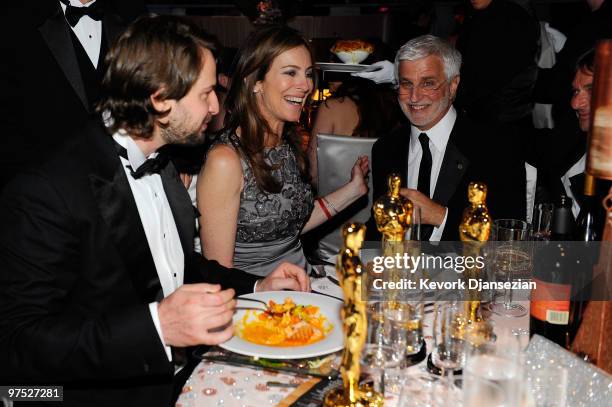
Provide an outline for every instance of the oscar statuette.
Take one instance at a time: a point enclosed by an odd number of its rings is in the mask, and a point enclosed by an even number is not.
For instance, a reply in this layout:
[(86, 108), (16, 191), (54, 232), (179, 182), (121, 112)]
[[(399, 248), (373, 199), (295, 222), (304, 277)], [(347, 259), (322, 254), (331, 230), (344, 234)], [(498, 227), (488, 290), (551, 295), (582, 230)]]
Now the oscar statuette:
[[(478, 182), (471, 182), (468, 187), (468, 198), (470, 205), (464, 211), (462, 219), (459, 228), (459, 232), (460, 238), (463, 243), (463, 255), (475, 258), (480, 256), (481, 248), (489, 238), (491, 230), (491, 218), (486, 203), (487, 187), (484, 183)], [(476, 290), (472, 290), (468, 289), (467, 315), (471, 324), (482, 320), (479, 314), (480, 304), (480, 293)], [(466, 279), (476, 279), (481, 277), (482, 271), (474, 266), (465, 270), (464, 275)]]
[(344, 225), (342, 232), (344, 245), (338, 257), (336, 265), (337, 276), (344, 294), (344, 304), (341, 311), (344, 335), (344, 349), (341, 364), (341, 374), (343, 381), (343, 385), (327, 393), (322, 404), (327, 407), (337, 406), (342, 407), (382, 407), (384, 403), (384, 396), (374, 391), (370, 385), (359, 385), (361, 353), (366, 341), (367, 327), (366, 302), (363, 297), (364, 282), (366, 272), (359, 256), (359, 252), (365, 237), (365, 226), (357, 222)]

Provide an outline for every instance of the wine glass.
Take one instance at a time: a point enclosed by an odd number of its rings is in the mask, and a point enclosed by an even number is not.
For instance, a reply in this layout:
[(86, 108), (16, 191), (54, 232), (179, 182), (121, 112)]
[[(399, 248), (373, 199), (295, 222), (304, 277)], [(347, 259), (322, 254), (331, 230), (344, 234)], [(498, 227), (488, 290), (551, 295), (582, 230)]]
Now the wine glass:
[(437, 302), (434, 318), (433, 332), (434, 348), (431, 355), (433, 364), (441, 370), (442, 377), (446, 377), (446, 371), (452, 375), (453, 371), (461, 369), (464, 362), (464, 339), (465, 333), (468, 323), (468, 317), (465, 312), (465, 307), (458, 301)]
[[(531, 269), (531, 255), (527, 246), (530, 239), (530, 227), (525, 221), (512, 219), (500, 219), (493, 222), (490, 240), (501, 242), (505, 242), (495, 245), (492, 260), (492, 266), (496, 280), (504, 280), (510, 284), (515, 276), (528, 276)], [(527, 311), (525, 307), (513, 301), (513, 289), (503, 289), (503, 302), (499, 303), (494, 298), (492, 303), (488, 305), (490, 311), (496, 314), (509, 317), (520, 317), (526, 315)]]

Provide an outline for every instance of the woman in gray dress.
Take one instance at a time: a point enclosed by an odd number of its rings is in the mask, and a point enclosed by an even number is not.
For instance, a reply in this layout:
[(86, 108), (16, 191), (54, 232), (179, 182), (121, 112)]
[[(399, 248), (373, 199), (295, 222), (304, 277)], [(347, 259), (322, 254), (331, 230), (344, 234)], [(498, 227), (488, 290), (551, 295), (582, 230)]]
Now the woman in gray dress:
[(356, 161), (347, 184), (329, 195), (315, 199), (308, 179), (307, 160), (295, 124), (314, 87), (313, 58), (308, 42), (296, 31), (287, 27), (269, 27), (255, 31), (247, 40), (239, 52), (230, 88), (226, 100), (227, 117), (225, 130), (209, 151), (197, 181), (197, 200), (200, 213), (200, 234), (204, 256), (229, 267), (235, 267), (254, 274), (266, 276), (280, 263), (286, 261), (306, 267), (307, 263), (299, 239), (299, 235), (321, 224), (349, 205), (367, 192), (367, 185), (364, 179), (369, 169), (368, 157), (361, 157)]

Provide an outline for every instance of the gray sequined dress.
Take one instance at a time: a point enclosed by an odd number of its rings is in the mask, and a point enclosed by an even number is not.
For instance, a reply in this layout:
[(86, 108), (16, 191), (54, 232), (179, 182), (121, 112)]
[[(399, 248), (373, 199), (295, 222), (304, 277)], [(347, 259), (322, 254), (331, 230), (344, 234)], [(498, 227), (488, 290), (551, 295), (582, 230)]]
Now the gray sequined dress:
[(243, 188), (241, 192), (233, 263), (234, 267), (259, 276), (267, 276), (282, 262), (289, 262), (307, 268), (307, 263), (299, 237), (301, 230), (312, 212), (314, 199), (311, 186), (302, 180), (295, 156), (290, 146), (285, 144), (265, 150), (265, 159), (268, 164), (279, 167), (271, 173), (282, 184), (280, 193), (268, 193), (260, 189), (257, 185), (249, 162), (244, 158), (240, 148), (238, 136), (226, 132), (220, 136), (216, 144), (229, 145), (240, 153), (243, 173)]

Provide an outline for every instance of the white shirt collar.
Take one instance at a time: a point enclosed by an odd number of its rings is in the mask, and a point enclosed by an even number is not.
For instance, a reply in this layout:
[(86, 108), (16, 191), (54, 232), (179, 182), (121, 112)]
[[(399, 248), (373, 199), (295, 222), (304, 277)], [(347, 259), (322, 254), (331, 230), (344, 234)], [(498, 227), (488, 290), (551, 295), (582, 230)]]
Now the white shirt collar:
[(127, 133), (125, 130), (120, 129), (112, 135), (113, 139), (120, 145), (126, 149), (128, 158), (127, 160), (134, 171), (135, 171), (149, 158), (153, 158), (157, 156), (157, 152), (150, 154), (148, 158), (145, 155), (132, 138)]
[(453, 106), (450, 107), (450, 108), (440, 121), (427, 131), (423, 131), (411, 124), (411, 148), (420, 143), (418, 138), (421, 133), (426, 133), (431, 142), (437, 151), (445, 151), (450, 135), (456, 120), (457, 114)]

